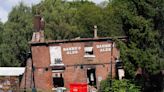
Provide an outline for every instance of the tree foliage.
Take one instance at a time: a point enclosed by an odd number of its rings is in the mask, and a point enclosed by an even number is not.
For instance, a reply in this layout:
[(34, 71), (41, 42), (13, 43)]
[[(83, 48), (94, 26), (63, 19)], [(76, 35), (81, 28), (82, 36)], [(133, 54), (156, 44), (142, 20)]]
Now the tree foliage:
[(4, 27), (4, 31), (2, 31), (2, 44), (0, 45), (1, 47), (2, 56), (1, 57), (1, 66), (20, 66), (20, 64), (26, 60), (26, 54), (29, 50), (28, 41), (32, 40), (31, 39), (32, 31), (32, 24), (31, 18), (32, 20), (32, 14), (30, 8), (25, 6), (23, 3), (20, 3), (20, 5), (14, 8), (13, 9), (11, 13), (9, 14), (8, 21), (4, 24), (3, 29)]
[[(161, 28), (156, 26), (162, 23), (162, 21), (158, 24), (157, 20), (155, 19), (159, 17), (159, 13), (158, 8), (162, 2), (163, 1), (150, 0), (152, 1), (144, 0), (115, 0), (114, 2), (113, 0), (113, 5), (121, 10), (116, 11), (121, 15), (122, 27), (124, 32), (127, 37), (128, 35), (128, 42), (124, 43), (123, 42), (119, 42), (120, 45), (118, 46), (120, 49), (121, 54), (121, 58), (124, 63), (125, 71), (126, 69), (126, 78), (135, 78), (137, 69), (141, 68), (142, 70), (142, 76), (140, 80), (144, 79), (145, 83), (151, 84), (151, 87), (149, 84), (149, 88), (153, 87), (152, 85), (157, 85), (152, 83), (151, 76), (157, 74), (161, 69), (160, 65), (161, 61), (160, 58), (161, 58), (160, 54), (164, 52), (161, 52), (161, 46), (160, 41), (162, 41), (160, 32), (162, 32), (163, 31), (159, 29)], [(146, 91), (147, 88), (145, 87), (144, 82), (139, 84), (143, 87), (144, 87), (143, 91)]]
[(41, 15), (44, 16), (46, 23), (46, 28), (45, 30), (47, 39), (68, 39), (78, 37), (93, 37), (93, 26), (96, 25), (100, 24), (101, 19), (102, 15), (101, 11), (102, 11), (100, 7), (96, 6), (94, 3), (86, 1), (81, 1), (67, 2), (59, 0), (51, 1), (53, 0), (46, 0), (46, 1), (41, 3), (34, 7), (34, 13), (36, 9), (37, 11), (35, 12), (41, 12)]
[(39, 4), (40, 5), (35, 6), (36, 9), (41, 11), (41, 15), (44, 16), (45, 21), (46, 23), (45, 34), (48, 40), (49, 39), (68, 39), (73, 37), (77, 35), (77, 27), (74, 23), (74, 19), (76, 12), (73, 8), (70, 7), (69, 3), (63, 2), (60, 0), (46, 0), (46, 1)]
[(113, 6), (115, 10), (115, 11), (119, 17), (117, 19), (122, 22), (119, 22), (122, 24), (120, 24), (124, 33), (128, 38), (128, 42), (122, 46), (123, 44), (120, 46), (121, 50), (121, 60), (122, 58), (125, 64), (125, 68), (131, 77), (132, 76), (135, 74), (130, 73), (129, 69), (133, 68), (132, 69), (133, 71), (138, 68), (140, 67), (144, 69), (149, 73), (153, 73), (157, 71), (155, 70), (159, 70), (158, 63), (159, 65), (159, 40), (158, 42), (159, 34), (159, 30), (156, 28), (155, 27), (156, 23), (154, 23), (154, 17), (156, 17), (156, 8), (154, 4), (155, 3), (159, 1), (153, 0), (147, 2), (147, 0), (138, 1), (136, 0), (114, 0), (110, 6), (110, 7)]
[(136, 86), (135, 83), (131, 82), (133, 81), (127, 80), (110, 80), (110, 78), (106, 78), (108, 79), (101, 81), (100, 92), (140, 92), (140, 87)]

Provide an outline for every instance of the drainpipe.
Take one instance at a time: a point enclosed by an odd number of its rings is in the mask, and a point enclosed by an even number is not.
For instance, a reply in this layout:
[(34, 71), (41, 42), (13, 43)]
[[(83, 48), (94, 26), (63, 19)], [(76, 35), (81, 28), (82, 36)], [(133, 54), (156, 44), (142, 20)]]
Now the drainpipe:
[(111, 67), (110, 65), (110, 70), (111, 72), (110, 73), (111, 77), (110, 82), (111, 92), (112, 90), (112, 71), (113, 59), (113, 41), (112, 39), (111, 50), (111, 59), (110, 63)]
[(31, 47), (30, 45), (31, 58), (32, 63), (31, 76), (31, 84), (33, 81), (32, 92), (37, 92), (37, 91), (35, 87), (35, 75), (34, 70), (35, 72), (35, 68), (33, 64), (32, 52)]
[(112, 65), (113, 61), (112, 63), (113, 59), (113, 43), (112, 41), (111, 50), (111, 80), (112, 78)]

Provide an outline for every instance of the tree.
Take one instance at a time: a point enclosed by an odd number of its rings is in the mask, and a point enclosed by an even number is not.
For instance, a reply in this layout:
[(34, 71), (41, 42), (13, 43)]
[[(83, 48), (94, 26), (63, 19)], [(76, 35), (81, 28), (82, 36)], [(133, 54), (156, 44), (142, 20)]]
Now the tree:
[(30, 42), (33, 29), (32, 31), (32, 13), (30, 8), (25, 6), (23, 3), (20, 3), (18, 6), (14, 7), (12, 11), (11, 11), (9, 15), (8, 20), (4, 25), (4, 31), (2, 33), (2, 42), (1, 47), (2, 57), (1, 66), (20, 66), (20, 62), (21, 63), (26, 61), (26, 55), (29, 50), (28, 42), (29, 40)]
[(100, 34), (102, 37), (111, 36), (124, 36), (125, 34), (123, 28), (122, 22), (121, 20), (120, 7), (119, 9), (118, 5), (112, 3), (115, 1), (112, 2), (110, 1), (107, 6), (103, 8), (103, 20), (100, 27), (101, 27)]
[(158, 70), (158, 65), (157, 65), (159, 60), (158, 59), (159, 55), (158, 50), (159, 47), (157, 39), (159, 34), (158, 35), (158, 31), (154, 28), (153, 17), (153, 15), (155, 15), (154, 9), (152, 5), (143, 0), (143, 1), (124, 0), (114, 0), (111, 5), (117, 10), (114, 11), (118, 14), (120, 23), (123, 23), (119, 26), (122, 26), (122, 30), (123, 30), (125, 35), (128, 36), (128, 42), (125, 44), (126, 50), (120, 52), (122, 53), (121, 56), (123, 60), (125, 63), (125, 68), (126, 68), (131, 65), (136, 69), (140, 67), (141, 67), (150, 73), (152, 73), (156, 70)]
[[(139, 85), (143, 87), (143, 91), (146, 91), (148, 86), (150, 88), (154, 87), (154, 89), (156, 88), (152, 85), (154, 85), (158, 86), (152, 82), (151, 77), (156, 74), (160, 71), (160, 67), (159, 63), (160, 59), (160, 52), (159, 54), (160, 48), (160, 44), (159, 44), (162, 39), (158, 37), (160, 37), (159, 30), (156, 26), (157, 24), (155, 21), (156, 18), (158, 14), (157, 5), (162, 1), (150, 0), (114, 0), (112, 4), (120, 10), (117, 11), (121, 18), (120, 21), (122, 21), (122, 27), (124, 32), (127, 37), (128, 35), (128, 41), (127, 43), (123, 43), (121, 42), (119, 46), (120, 47), (121, 57), (122, 61), (123, 59), (125, 69), (126, 71), (126, 78), (135, 78), (137, 69), (141, 68), (142, 70), (142, 74), (140, 80), (137, 81), (139, 81), (143, 79), (143, 82), (138, 83)], [(146, 82), (149, 85), (145, 85)]]
[(79, 30), (77, 28), (76, 24), (74, 23), (75, 19), (74, 18), (76, 14), (76, 9), (72, 8), (71, 7), (69, 3), (65, 1), (59, 0), (47, 0), (43, 2), (42, 2), (39, 4), (33, 7), (33, 12), (36, 14), (35, 12), (39, 12), (44, 18), (46, 23), (45, 27), (46, 25), (45, 31), (45, 35), (47, 39), (68, 39), (73, 38), (79, 36), (77, 35)]
[[(35, 10), (39, 10), (44, 17), (46, 22), (46, 28), (45, 30), (47, 39), (69, 39), (77, 37), (93, 37), (93, 26), (96, 25), (100, 28), (102, 27), (99, 27), (102, 21), (102, 8), (101, 8), (97, 6), (93, 3), (86, 0), (87, 1), (80, 1), (76, 0), (72, 2), (68, 2), (60, 0), (53, 1), (51, 0), (46, 0), (46, 1), (39, 4), (33, 8), (34, 12)], [(102, 31), (98, 32), (101, 33), (101, 32)]]
[(159, 51), (160, 55), (160, 66), (161, 64), (160, 68), (163, 69), (164, 69), (164, 30), (163, 32), (164, 28), (164, 25), (163, 27), (164, 23), (164, 1), (163, 0), (159, 0), (157, 1), (159, 2), (155, 3), (156, 11), (156, 16), (154, 17), (155, 29), (157, 29), (159, 32), (159, 37), (158, 41), (159, 39), (160, 49), (160, 53)]
[[(79, 36), (87, 38), (88, 37), (93, 37), (93, 29), (94, 25), (97, 25), (98, 27), (98, 36), (101, 36), (101, 26), (102, 26), (101, 24), (103, 20), (103, 15), (102, 11), (103, 11), (101, 7), (96, 6), (94, 3), (90, 2), (86, 2), (88, 1), (84, 2), (83, 2), (79, 5), (74, 8), (77, 8), (77, 11), (76, 22), (75, 22), (78, 26), (80, 30), (81, 28), (81, 34), (83, 34)], [(76, 5), (79, 2), (75, 2)]]
[[(1, 47), (2, 41), (2, 35), (3, 29), (3, 25), (0, 21), (0, 61), (2, 61), (2, 51)], [(0, 62), (0, 67), (2, 64), (2, 62)]]
[(112, 84), (111, 86), (111, 82), (110, 78), (106, 78), (108, 79), (101, 81), (100, 92), (140, 92), (140, 87), (136, 86), (135, 83), (131, 82), (133, 81), (127, 80), (112, 80)]

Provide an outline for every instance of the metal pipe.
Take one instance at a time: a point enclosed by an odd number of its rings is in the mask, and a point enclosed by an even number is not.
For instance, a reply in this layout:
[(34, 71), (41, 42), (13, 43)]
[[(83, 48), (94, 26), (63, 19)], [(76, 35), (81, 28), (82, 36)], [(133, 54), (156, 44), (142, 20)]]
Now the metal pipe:
[(111, 64), (110, 69), (111, 70), (110, 75), (111, 75), (110, 82), (111, 92), (112, 90), (112, 67), (113, 55), (113, 42), (112, 40), (111, 51), (111, 61), (110, 66)]

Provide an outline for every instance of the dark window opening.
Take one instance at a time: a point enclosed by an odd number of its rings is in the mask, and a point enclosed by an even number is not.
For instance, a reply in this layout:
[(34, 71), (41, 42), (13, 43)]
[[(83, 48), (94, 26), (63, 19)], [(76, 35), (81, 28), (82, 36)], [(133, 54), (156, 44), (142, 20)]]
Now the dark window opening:
[(85, 55), (93, 55), (94, 54), (93, 51), (93, 43), (91, 42), (87, 42), (89, 43), (85, 43), (84, 48)]
[(91, 51), (87, 51), (86, 50), (85, 55), (93, 55), (93, 50)]
[(64, 87), (64, 80), (62, 76), (62, 74), (57, 74), (59, 73), (55, 74), (55, 76), (53, 78), (53, 83), (54, 87)]
[(56, 58), (55, 60), (55, 64), (61, 64), (62, 62), (63, 61), (59, 58)]
[(91, 68), (93, 69), (88, 69), (87, 72), (88, 84), (92, 86), (96, 86), (96, 79), (95, 68)]
[(84, 57), (95, 57), (93, 49), (93, 47), (84, 47)]

